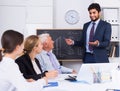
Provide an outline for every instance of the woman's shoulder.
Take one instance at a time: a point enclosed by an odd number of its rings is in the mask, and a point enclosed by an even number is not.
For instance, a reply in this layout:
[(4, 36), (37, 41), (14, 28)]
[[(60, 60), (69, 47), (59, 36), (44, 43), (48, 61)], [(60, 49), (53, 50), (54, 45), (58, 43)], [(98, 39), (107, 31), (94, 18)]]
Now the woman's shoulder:
[(16, 63), (20, 62), (24, 62), (23, 61), (28, 59), (30, 57), (26, 54), (24, 54), (22, 55), (15, 60)]

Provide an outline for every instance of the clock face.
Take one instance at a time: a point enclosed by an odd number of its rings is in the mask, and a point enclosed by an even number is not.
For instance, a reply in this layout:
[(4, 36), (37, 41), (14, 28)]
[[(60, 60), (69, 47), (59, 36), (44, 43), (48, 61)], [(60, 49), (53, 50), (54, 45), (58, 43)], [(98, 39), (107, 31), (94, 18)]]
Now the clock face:
[(69, 24), (74, 24), (78, 23), (79, 19), (79, 13), (76, 11), (74, 10), (70, 10), (66, 12), (65, 17), (65, 21)]

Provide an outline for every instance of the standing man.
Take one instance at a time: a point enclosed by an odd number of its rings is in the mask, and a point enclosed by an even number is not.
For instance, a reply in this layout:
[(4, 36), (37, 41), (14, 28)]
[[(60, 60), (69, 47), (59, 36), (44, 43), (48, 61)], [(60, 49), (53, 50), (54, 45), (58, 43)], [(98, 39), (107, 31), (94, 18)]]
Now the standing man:
[(84, 24), (82, 37), (81, 41), (74, 41), (70, 39), (66, 39), (66, 42), (68, 45), (83, 46), (85, 50), (84, 53), (83, 62), (86, 63), (107, 63), (109, 62), (106, 48), (109, 45), (111, 37), (111, 25), (108, 23), (100, 19), (101, 11), (100, 5), (97, 3), (92, 3), (88, 8), (89, 14), (91, 21)]
[(63, 73), (76, 73), (76, 71), (72, 69), (65, 67), (61, 65), (60, 64), (58, 60), (54, 54), (53, 55), (52, 50), (54, 47), (53, 43), (54, 45), (54, 40), (53, 42), (52, 37), (47, 33), (46, 33), (39, 35), (39, 36), (43, 45), (43, 51), (41, 53), (37, 54), (36, 58), (38, 59), (41, 65), (43, 71), (48, 70), (46, 71), (57, 70), (60, 74)]

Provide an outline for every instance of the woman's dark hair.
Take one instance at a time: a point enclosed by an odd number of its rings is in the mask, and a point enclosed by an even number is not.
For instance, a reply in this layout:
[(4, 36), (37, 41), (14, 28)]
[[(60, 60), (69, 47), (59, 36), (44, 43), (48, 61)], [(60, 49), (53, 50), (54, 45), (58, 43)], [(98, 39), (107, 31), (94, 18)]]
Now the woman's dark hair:
[(99, 4), (97, 3), (91, 3), (93, 4), (89, 5), (88, 10), (89, 11), (92, 9), (96, 9), (99, 13), (101, 10), (101, 8)]
[[(17, 45), (21, 45), (23, 42), (24, 38), (23, 34), (20, 33), (16, 31), (12, 30), (8, 30), (4, 32), (2, 36), (1, 41), (2, 48), (3, 50), (4, 48), (3, 53), (12, 53), (16, 47)], [(0, 51), (0, 57), (1, 55), (0, 59), (2, 59), (2, 55)]]
[(2, 50), (0, 50), (0, 62), (2, 59), (2, 53), (1, 55)]

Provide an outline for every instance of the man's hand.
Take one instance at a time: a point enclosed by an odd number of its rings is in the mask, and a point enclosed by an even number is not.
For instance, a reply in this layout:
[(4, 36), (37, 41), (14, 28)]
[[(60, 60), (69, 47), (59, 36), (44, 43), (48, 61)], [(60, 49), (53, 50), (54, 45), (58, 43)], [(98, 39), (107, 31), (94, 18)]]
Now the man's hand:
[(68, 45), (73, 45), (73, 40), (71, 39), (65, 39), (65, 40)]
[(78, 73), (74, 70), (73, 69), (72, 74), (76, 74)]
[(100, 45), (99, 44), (99, 41), (97, 40), (93, 42), (89, 42), (89, 45), (96, 46)]

